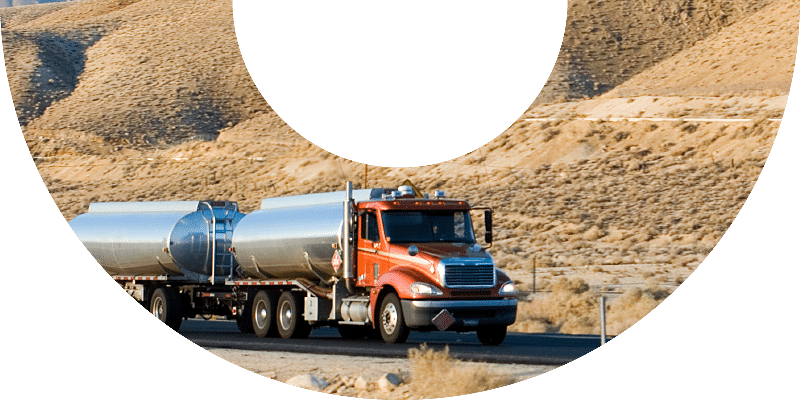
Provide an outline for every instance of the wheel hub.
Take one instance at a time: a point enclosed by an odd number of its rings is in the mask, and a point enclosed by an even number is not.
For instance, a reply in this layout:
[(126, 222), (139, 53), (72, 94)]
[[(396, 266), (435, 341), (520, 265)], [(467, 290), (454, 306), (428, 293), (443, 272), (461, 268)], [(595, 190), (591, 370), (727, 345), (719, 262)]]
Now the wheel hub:
[(154, 299), (152, 307), (152, 311), (153, 315), (159, 319), (163, 319), (164, 309), (164, 304), (163, 300), (159, 297), (158, 297)]
[(256, 316), (255, 317), (255, 322), (259, 329), (263, 329), (265, 327), (268, 315), (268, 312), (265, 305), (263, 301), (259, 301), (254, 312)]
[(397, 309), (393, 303), (388, 303), (384, 309), (381, 319), (384, 331), (389, 334), (393, 333), (397, 325), (397, 321), (398, 317)]
[(292, 319), (293, 314), (292, 313), (291, 305), (288, 304), (288, 302), (284, 302), (281, 308), (280, 322), (284, 330), (289, 329), (291, 325)]

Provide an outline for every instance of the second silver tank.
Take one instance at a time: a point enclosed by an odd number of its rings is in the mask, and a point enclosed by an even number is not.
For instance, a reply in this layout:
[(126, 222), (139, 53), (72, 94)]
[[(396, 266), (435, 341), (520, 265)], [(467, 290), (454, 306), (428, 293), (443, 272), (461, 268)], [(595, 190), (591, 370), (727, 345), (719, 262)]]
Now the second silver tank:
[[(345, 192), (338, 192), (266, 199), (262, 201), (261, 209), (245, 216), (238, 224), (233, 235), (232, 244), (239, 267), (249, 276), (260, 278), (305, 278), (316, 280), (320, 277), (327, 278), (341, 273), (341, 267), (337, 273), (331, 262), (333, 256), (336, 251), (333, 245), (341, 246), (341, 238), (343, 226), (343, 203), (345, 199)], [(354, 190), (353, 197), (356, 202), (379, 199), (386, 190), (381, 189)]]

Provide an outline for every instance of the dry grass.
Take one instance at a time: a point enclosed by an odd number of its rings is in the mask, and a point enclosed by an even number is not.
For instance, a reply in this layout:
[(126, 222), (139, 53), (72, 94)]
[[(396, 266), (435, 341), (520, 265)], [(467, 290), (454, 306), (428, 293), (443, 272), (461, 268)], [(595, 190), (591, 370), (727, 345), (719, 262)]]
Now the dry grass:
[(438, 352), (423, 345), (418, 349), (409, 349), (408, 356), (411, 363), (411, 381), (410, 386), (413, 395), (423, 398), (441, 398), (469, 394), (488, 390), (508, 385), (514, 382), (510, 377), (493, 373), (483, 366), (471, 367), (466, 367), (459, 361), (450, 357), (448, 348)]
[[(570, 334), (596, 334), (600, 333), (599, 314), (599, 292), (593, 289), (583, 280), (579, 278), (570, 279), (562, 277), (548, 284), (549, 290), (545, 297), (535, 299), (529, 302), (521, 301), (518, 306), (517, 322), (510, 327), (510, 331), (534, 333), (546, 332)], [(619, 297), (607, 303), (607, 332), (611, 335), (618, 335), (640, 320), (671, 294), (669, 289), (659, 286), (656, 281), (650, 281), (643, 287), (629, 288)]]
[(567, 279), (559, 278), (549, 284), (550, 291), (547, 297), (543, 299), (537, 299), (530, 302), (520, 302), (518, 307), (517, 322), (511, 327), (511, 331), (526, 332), (558, 332), (570, 334), (591, 334), (596, 332), (597, 326), (598, 300), (599, 295), (583, 280), (578, 278)]
[(609, 304), (607, 315), (607, 332), (612, 335), (616, 335), (620, 334), (644, 317), (664, 300), (670, 293), (667, 289), (659, 287), (656, 285), (648, 285), (643, 288), (630, 289), (626, 291), (617, 299), (613, 303)]

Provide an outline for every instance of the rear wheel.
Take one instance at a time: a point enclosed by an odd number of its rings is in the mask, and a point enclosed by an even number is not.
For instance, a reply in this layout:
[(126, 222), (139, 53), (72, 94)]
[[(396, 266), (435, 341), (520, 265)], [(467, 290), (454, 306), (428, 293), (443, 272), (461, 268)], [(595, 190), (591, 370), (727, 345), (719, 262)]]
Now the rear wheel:
[(390, 293), (382, 300), (378, 320), (378, 327), (384, 341), (388, 343), (402, 343), (407, 340), (410, 330), (405, 323), (399, 298), (396, 294)]
[(182, 308), (182, 301), (179, 293), (174, 288), (158, 288), (151, 297), (150, 302), (150, 312), (157, 318), (174, 330), (178, 331), (182, 322), (183, 313)]
[(498, 326), (489, 326), (478, 328), (477, 333), (478, 337), (482, 344), (487, 345), (495, 346), (501, 344), (506, 336), (507, 332), (507, 326), (503, 325)]
[(274, 321), (276, 312), (277, 294), (271, 291), (261, 290), (255, 296), (252, 302), (250, 313), (247, 318), (249, 320), (254, 333), (259, 337), (274, 336), (277, 329)]
[(297, 293), (286, 291), (281, 294), (277, 304), (277, 330), (281, 337), (286, 338), (306, 338), (310, 334), (311, 328), (309, 324), (303, 317), (303, 296)]

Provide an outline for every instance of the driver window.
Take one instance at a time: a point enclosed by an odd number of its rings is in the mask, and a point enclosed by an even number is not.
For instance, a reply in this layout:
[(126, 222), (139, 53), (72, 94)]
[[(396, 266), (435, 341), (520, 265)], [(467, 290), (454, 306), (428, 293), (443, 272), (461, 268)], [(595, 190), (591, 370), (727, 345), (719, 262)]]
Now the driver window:
[(374, 242), (379, 242), (379, 237), (378, 226), (376, 213), (372, 212), (368, 212), (361, 215), (361, 238)]

